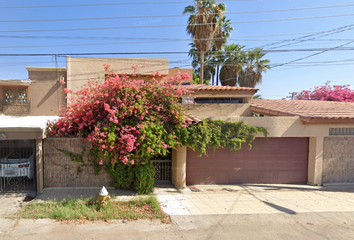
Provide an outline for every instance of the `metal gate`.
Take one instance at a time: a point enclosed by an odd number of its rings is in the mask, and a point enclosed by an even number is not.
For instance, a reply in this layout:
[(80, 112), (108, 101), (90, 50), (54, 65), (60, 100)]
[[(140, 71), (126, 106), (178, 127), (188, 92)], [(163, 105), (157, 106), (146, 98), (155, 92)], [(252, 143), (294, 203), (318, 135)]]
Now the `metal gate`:
[(169, 151), (171, 152), (167, 155), (162, 157), (163, 156), (158, 156), (153, 158), (152, 162), (155, 168), (155, 182), (160, 182), (158, 183), (165, 182), (171, 182), (172, 180), (172, 154), (172, 150)]
[(35, 140), (0, 140), (0, 192), (11, 192), (32, 191), (36, 191), (36, 164), (35, 157), (36, 153), (35, 148)]

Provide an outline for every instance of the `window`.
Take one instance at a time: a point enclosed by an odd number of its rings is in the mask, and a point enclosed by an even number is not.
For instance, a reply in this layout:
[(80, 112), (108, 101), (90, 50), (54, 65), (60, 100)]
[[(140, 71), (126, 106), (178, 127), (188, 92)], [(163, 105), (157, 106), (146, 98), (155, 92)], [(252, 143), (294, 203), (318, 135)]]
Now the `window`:
[(5, 92), (5, 104), (14, 104), (15, 99), (13, 90), (11, 89), (6, 89)]
[(16, 98), (17, 102), (17, 104), (27, 104), (27, 93), (26, 89), (22, 88), (21, 88), (17, 90)]
[(4, 104), (7, 105), (21, 105), (28, 104), (28, 97), (27, 88), (5, 88), (4, 93)]
[(330, 128), (329, 131), (329, 135), (354, 135), (354, 128)]

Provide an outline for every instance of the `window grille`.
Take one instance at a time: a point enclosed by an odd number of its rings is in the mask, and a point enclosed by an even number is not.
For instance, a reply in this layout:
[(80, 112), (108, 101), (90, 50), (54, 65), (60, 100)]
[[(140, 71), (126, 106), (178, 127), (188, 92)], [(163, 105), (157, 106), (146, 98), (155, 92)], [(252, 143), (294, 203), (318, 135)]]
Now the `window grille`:
[(16, 98), (17, 100), (17, 104), (27, 104), (27, 91), (23, 88), (21, 88), (17, 90), (17, 94)]
[(354, 135), (354, 128), (330, 128), (329, 131), (329, 135)]
[(14, 94), (14, 93), (12, 89), (6, 89), (5, 92), (5, 104), (14, 104), (14, 99), (15, 101)]

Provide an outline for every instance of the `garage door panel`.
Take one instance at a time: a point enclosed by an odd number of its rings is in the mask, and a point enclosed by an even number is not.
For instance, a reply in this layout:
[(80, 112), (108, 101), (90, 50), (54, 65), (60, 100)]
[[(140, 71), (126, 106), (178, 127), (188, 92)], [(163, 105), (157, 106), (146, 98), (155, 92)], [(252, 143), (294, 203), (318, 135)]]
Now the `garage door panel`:
[(187, 184), (195, 184), (218, 183), (222, 184), (233, 183), (307, 183), (308, 138), (258, 138), (252, 143), (253, 147), (250, 151), (246, 145), (241, 150), (236, 153), (227, 149), (219, 149), (215, 152), (209, 149), (206, 156), (198, 157), (198, 153), (188, 148), (187, 157)]

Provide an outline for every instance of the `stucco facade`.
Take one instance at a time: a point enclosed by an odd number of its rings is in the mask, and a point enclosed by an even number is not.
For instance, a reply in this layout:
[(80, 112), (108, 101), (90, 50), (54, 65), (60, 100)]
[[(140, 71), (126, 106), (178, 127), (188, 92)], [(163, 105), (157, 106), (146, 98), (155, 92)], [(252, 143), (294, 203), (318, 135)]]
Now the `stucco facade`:
[[(303, 122), (300, 116), (275, 116), (253, 117), (250, 108), (250, 104), (197, 104), (193, 105), (185, 105), (184, 109), (190, 113), (201, 119), (223, 120), (232, 122), (241, 121), (253, 126), (264, 127), (268, 132), (270, 137), (309, 137), (308, 168), (308, 183), (312, 185), (320, 185), (329, 182), (346, 182), (354, 175), (353, 158), (348, 156), (350, 150), (344, 150), (343, 148), (348, 149), (349, 145), (337, 144), (333, 146), (329, 147), (329, 139), (333, 139), (329, 132), (331, 128), (353, 128), (354, 124), (348, 123), (331, 123), (309, 124)], [(187, 153), (175, 154), (176, 168), (183, 169), (187, 160)], [(174, 179), (184, 175), (180, 173), (173, 176), (172, 183), (177, 183), (177, 187), (184, 188), (186, 182), (181, 179)], [(339, 155), (334, 159), (329, 157), (328, 151)], [(182, 148), (177, 151), (188, 151)], [(265, 137), (260, 134), (255, 137)], [(347, 177), (342, 177), (344, 173)], [(354, 140), (349, 143), (353, 144)]]
[[(61, 84), (60, 80), (66, 81), (66, 68), (55, 68), (27, 67), (28, 73), (28, 80), (0, 80), (0, 102), (1, 100), (0, 114), (15, 116), (52, 116), (59, 115), (59, 106), (65, 105), (66, 101), (63, 91), (65, 85)], [(9, 91), (13, 93), (13, 103), (6, 103), (5, 99), (6, 91)], [(21, 103), (18, 98), (19, 91), (24, 94)]]
[[(110, 65), (109, 69), (119, 74), (134, 75), (134, 78), (138, 78), (146, 80), (150, 80), (154, 78), (153, 74), (158, 72), (161, 74), (161, 78), (167, 79), (175, 76), (179, 72), (184, 73), (188, 73), (192, 79), (193, 73), (193, 69), (183, 69), (175, 68), (169, 69), (168, 63), (168, 59), (162, 58), (153, 58), (149, 59), (135, 58), (72, 58), (68, 56), (67, 59), (67, 88), (74, 91), (80, 90), (83, 85), (87, 83), (88, 79), (96, 78), (103, 81), (106, 72), (103, 65), (104, 64)], [(133, 66), (138, 66), (135, 68), (131, 67)]]

